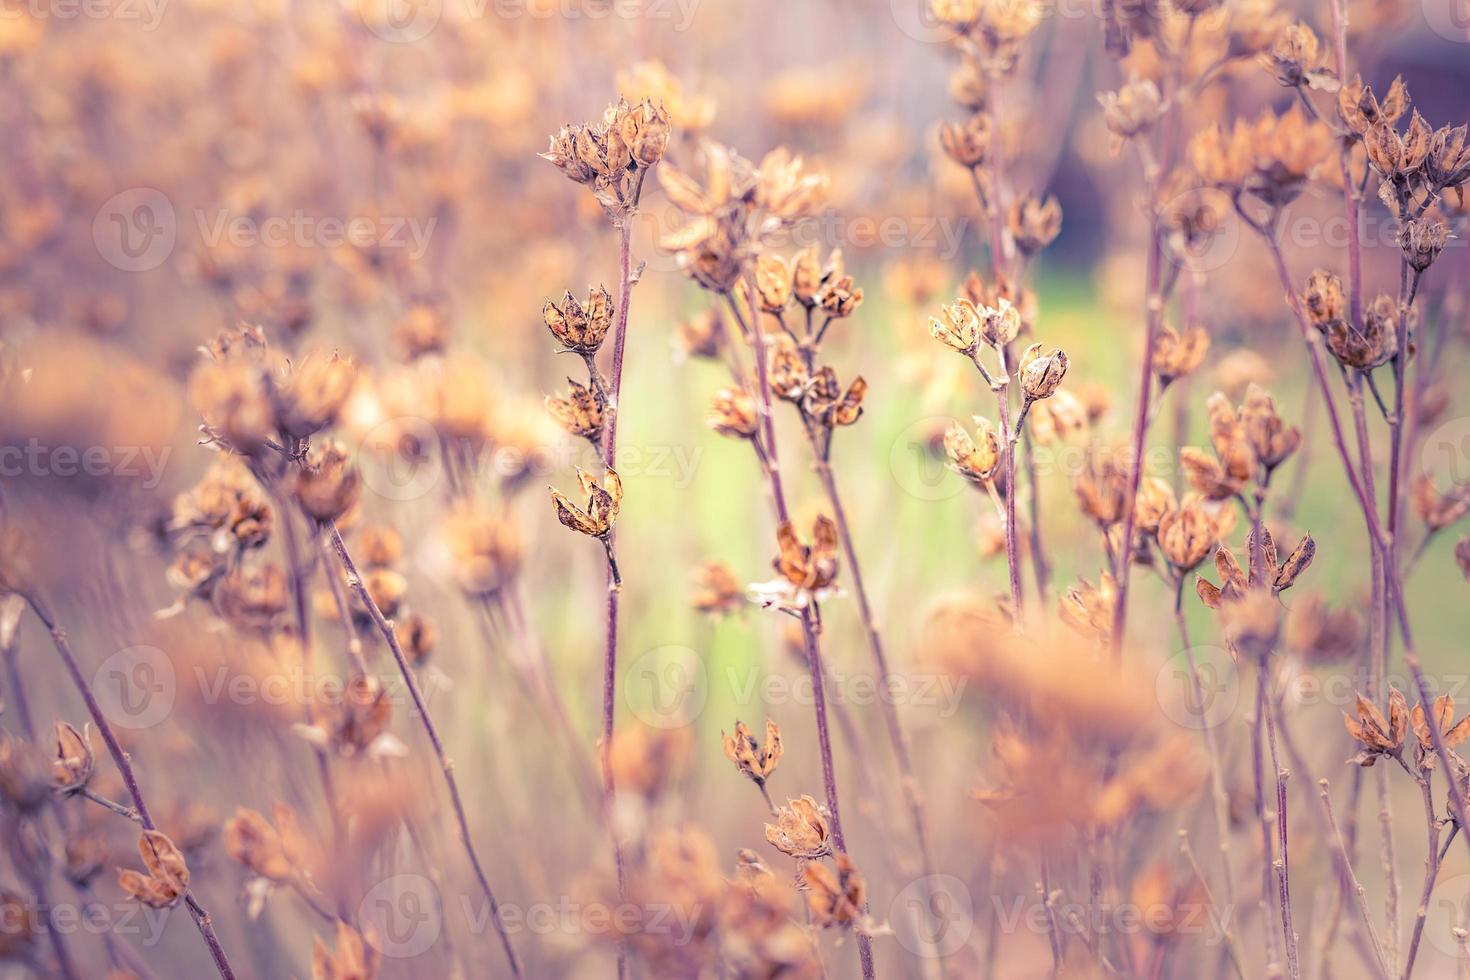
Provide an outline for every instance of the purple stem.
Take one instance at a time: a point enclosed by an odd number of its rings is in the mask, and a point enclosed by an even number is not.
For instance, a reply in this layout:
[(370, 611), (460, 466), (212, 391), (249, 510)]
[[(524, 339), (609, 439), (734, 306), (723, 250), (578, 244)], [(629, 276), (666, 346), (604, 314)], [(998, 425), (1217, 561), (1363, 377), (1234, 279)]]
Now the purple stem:
[[(27, 603), (49, 632), (71, 680), (83, 698), (89, 713), (121, 775), (132, 799), (141, 824), (147, 831), (157, 829), (149, 812), (129, 757), (122, 747), (88, 684), (70, 647), (66, 632), (56, 622), (39, 598), (30, 594), (24, 594)], [(189, 890), (184, 895), (187, 906), (209, 949), (217, 970), (223, 980), (236, 980), (228, 959), (213, 928), (210, 915), (197, 901)]]

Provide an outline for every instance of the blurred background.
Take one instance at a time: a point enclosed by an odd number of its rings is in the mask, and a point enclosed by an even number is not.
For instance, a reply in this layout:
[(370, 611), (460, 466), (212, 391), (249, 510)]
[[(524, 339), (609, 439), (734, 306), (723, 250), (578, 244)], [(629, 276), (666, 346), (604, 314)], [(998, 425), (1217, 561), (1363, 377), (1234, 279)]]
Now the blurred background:
[[(926, 322), (985, 258), (985, 231), (967, 174), (938, 149), (938, 123), (964, 115), (951, 99), (951, 40), (920, 0), (784, 3), (767, 0), (345, 0), (341, 3), (185, 0), (0, 0), (0, 439), (8, 545), (47, 599), (122, 732), (162, 825), (189, 853), (195, 887), (243, 976), (308, 976), (314, 934), (331, 943), (332, 929), (282, 888), (269, 896), (224, 852), (219, 827), (241, 806), (268, 814), (278, 800), (310, 815), (319, 791), (295, 696), (269, 693), (282, 674), (271, 623), (287, 616), (281, 581), (256, 580), (228, 611), (190, 594), (169, 524), (219, 455), (203, 444), (189, 382), (221, 331), (251, 323), (286, 357), (350, 357), (358, 373), (335, 430), (362, 470), (362, 498), (343, 526), (357, 546), (376, 528), (396, 530), (399, 616), (433, 630), (418, 666), (499, 898), (522, 909), (578, 901), (606, 886), (611, 854), (585, 786), (599, 729), (604, 586), (601, 547), (557, 526), (544, 486), (570, 491), (595, 452), (556, 429), (540, 406), (572, 369), (541, 320), (543, 301), (616, 281), (616, 237), (593, 199), (537, 156), (562, 124), (595, 120), (619, 95), (663, 101), (674, 123), (671, 156), (710, 136), (754, 160), (783, 144), (831, 176), (827, 209), (791, 231), (790, 247), (840, 248), (865, 303), (833, 328), (827, 354), (844, 378), (861, 374), (870, 385), (862, 422), (837, 434), (833, 460), (896, 674), (912, 687), (900, 704), (935, 833), (936, 864), (959, 880), (976, 910), (991, 902), (992, 854), (977, 801), (992, 714), (982, 695), (926, 659), (925, 627), (936, 604), (1005, 591), (1005, 565), (989, 501), (945, 468), (938, 445), (948, 421), (994, 410), (977, 377), (929, 339)], [(720, 732), (775, 718), (787, 743), (773, 796), (821, 795), (809, 692), (784, 619), (751, 604), (719, 616), (690, 603), (697, 568), (718, 559), (744, 584), (768, 580), (776, 545), (766, 491), (747, 447), (706, 427), (707, 404), (729, 374), (696, 343), (709, 303), (658, 241), (683, 219), (653, 186), (634, 227), (633, 260), (646, 263), (633, 297), (621, 412), (623, 625), (617, 723), (640, 753), (623, 776), (649, 791), (617, 819), (704, 830), (727, 868), (739, 847), (763, 851), (764, 803), (722, 756)], [(1049, 6), (1003, 108), (1015, 189), (1057, 195), (1063, 232), (1034, 268), (1036, 339), (1068, 351), (1068, 386), (1107, 392), (1090, 431), (1038, 455), (1040, 505), (1056, 584), (1097, 577), (1106, 561), (1072, 494), (1089, 445), (1121, 445), (1136, 404), (1146, 226), (1136, 159), (1113, 151), (1095, 96), (1124, 82), (1088, 1)], [(1262, 382), (1306, 442), (1280, 479), (1300, 489), (1277, 538), (1317, 537), (1312, 590), (1366, 608), (1367, 541), (1307, 393), (1305, 358), (1266, 257), (1228, 217), (1186, 269), (1185, 301), (1213, 338), (1205, 365), (1166, 396), (1147, 473), (1180, 485), (1172, 447), (1204, 439), (1204, 397)], [(348, 856), (316, 854), (320, 876), (359, 896), (429, 894), (423, 925), (383, 943), (382, 977), (503, 975), (423, 734), (379, 642), (359, 633), (391, 696), (391, 731), (407, 752), (355, 763), (343, 789), (361, 809)], [(914, 873), (860, 622), (847, 595), (824, 605), (826, 649), (841, 705), (837, 773), (877, 920), (891, 919)], [(1379, 91), (1400, 72), (1431, 123), (1462, 122), (1470, 73), (1465, 22), (1447, 0), (1351, 4), (1355, 57)], [(90, 894), (159, 976), (206, 976), (206, 952), (182, 912), (130, 918), (110, 868), (138, 864), (128, 824), (91, 807), (76, 812), (109, 849)], [(1460, 641), (1470, 626), (1450, 534), (1432, 540), (1407, 587), (1424, 662), (1447, 691), (1469, 679)], [(52, 720), (87, 720), (38, 622), (25, 617), (16, 634), (1, 723), (45, 748)], [(613, 943), (564, 919), (514, 935), (532, 976), (608, 976)], [(1176, 653), (1171, 588), (1137, 571), (1129, 648), (1150, 683)], [(1316, 773), (1348, 780), (1338, 720), (1351, 681), (1293, 692)], [(1338, 199), (1313, 188), (1291, 207), (1286, 240), (1300, 278), (1341, 250)], [(824, 505), (795, 419), (780, 416), (788, 493), (803, 528)], [(1228, 111), (1247, 117), (1290, 100), (1252, 58), (1229, 67)], [(1424, 309), (1452, 309), (1470, 261), (1457, 239), (1422, 287)], [(1388, 217), (1364, 226), (1369, 283), (1392, 290), (1399, 256)], [(347, 641), (321, 579), (312, 594), (318, 664), (334, 664)], [(1426, 446), (1425, 473), (1458, 483), (1465, 444), (1454, 429)], [(1007, 978), (1048, 974), (1045, 935), (1021, 934)], [(883, 975), (924, 975), (898, 937), (878, 942)], [(72, 939), (85, 976), (100, 975), (103, 947), (83, 926)], [(856, 972), (852, 942), (824, 936), (833, 976)], [(1241, 698), (1226, 720), (1244, 718), (1249, 692), (1219, 649), (1209, 658)], [(1330, 884), (1327, 861), (1302, 858), (1302, 896)], [(466, 483), (483, 510), (469, 529), (450, 504)], [(565, 712), (565, 729), (542, 711), (541, 663)], [(1450, 976), (1453, 949), (1428, 948), (1421, 976)], [(1405, 820), (1401, 859), (1417, 874), (1421, 830)], [(459, 425), (474, 431), (472, 459), (440, 451)], [(1185, 596), (1196, 636), (1212, 636), (1210, 613)], [(980, 975), (979, 954), (959, 953), (952, 975)], [(1033, 894), (1025, 869), (1000, 868), (1018, 894)], [(123, 789), (105, 763), (97, 783), (115, 800)], [(0, 975), (47, 974), (19, 956)], [(155, 693), (134, 704), (118, 672)], [(1459, 402), (1454, 344), (1442, 373)], [(1371, 890), (1381, 873), (1371, 858), (1358, 871)], [(1299, 15), (1321, 26), (1327, 12), (1302, 3)], [(17, 720), (18, 685), (35, 732)], [(24, 891), (15, 862), (0, 884)], [(1444, 874), (1470, 874), (1459, 850)]]

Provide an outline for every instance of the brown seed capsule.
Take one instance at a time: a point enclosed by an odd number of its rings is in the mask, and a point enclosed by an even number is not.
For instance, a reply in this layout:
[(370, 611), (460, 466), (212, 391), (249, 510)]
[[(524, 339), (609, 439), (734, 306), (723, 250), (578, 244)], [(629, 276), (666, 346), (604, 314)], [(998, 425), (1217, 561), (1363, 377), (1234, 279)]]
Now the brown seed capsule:
[(63, 721), (57, 721), (55, 727), (57, 742), (57, 752), (52, 764), (52, 785), (64, 795), (74, 794), (85, 788), (95, 771), (95, 759), (90, 742), (90, 725), (84, 726), (82, 733)]
[(549, 488), (558, 519), (562, 524), (570, 529), (592, 537), (605, 538), (611, 531), (616, 522), (622, 497), (622, 486), (619, 476), (612, 468), (608, 468), (600, 482), (579, 467), (576, 472), (587, 501), (585, 508), (579, 508), (554, 488)]
[(1023, 392), (1028, 399), (1041, 399), (1049, 397), (1057, 390), (1066, 374), (1068, 362), (1065, 352), (1054, 348), (1050, 353), (1042, 354), (1042, 344), (1033, 344), (1023, 353), (1017, 372)]
[(177, 904), (189, 887), (190, 873), (183, 855), (168, 836), (156, 830), (143, 830), (139, 843), (139, 851), (146, 869), (146, 874), (130, 869), (120, 869), (118, 873), (118, 885), (131, 897), (143, 904), (153, 908), (168, 908)]
[(1001, 448), (999, 438), (988, 419), (975, 417), (978, 440), (973, 438), (957, 423), (951, 423), (944, 437), (944, 447), (952, 468), (970, 482), (980, 487), (991, 480), (999, 463)]
[(979, 167), (985, 162), (991, 148), (991, 122), (988, 114), (976, 113), (962, 123), (945, 122), (941, 124), (939, 135), (942, 149), (955, 162), (969, 168)]
[(929, 317), (929, 335), (955, 351), (967, 355), (973, 354), (979, 342), (980, 317), (975, 305), (965, 298), (960, 298), (953, 304), (942, 307), (939, 317)]
[(1164, 517), (1177, 509), (1178, 503), (1174, 490), (1167, 481), (1154, 477), (1145, 477), (1141, 481), (1135, 504), (1135, 526), (1140, 530), (1151, 533), (1157, 531)]
[(793, 293), (792, 271), (786, 262), (778, 256), (770, 255), (762, 255), (757, 260), (756, 279), (757, 291), (762, 309), (770, 313), (780, 313), (790, 304)]
[(1426, 271), (1433, 263), (1447, 244), (1448, 229), (1444, 222), (1431, 218), (1405, 221), (1397, 234), (1397, 239), (1406, 262), (1419, 273)]
[(736, 720), (733, 736), (722, 733), (724, 751), (728, 759), (735, 764), (739, 771), (758, 785), (763, 785), (776, 769), (783, 753), (780, 729), (772, 720), (767, 719), (764, 746), (759, 742), (744, 723)]
[(812, 797), (804, 795), (799, 798), (788, 800), (787, 806), (778, 808), (775, 824), (766, 824), (765, 830), (767, 841), (783, 853), (804, 860), (815, 860), (830, 854), (832, 845), (827, 821)]
[(835, 872), (820, 862), (807, 863), (800, 873), (807, 890), (807, 902), (812, 914), (812, 923), (821, 928), (836, 927), (843, 928), (855, 925), (863, 916), (862, 910), (867, 900), (866, 883), (847, 854), (838, 852), (834, 857)]
[(543, 320), (553, 336), (568, 350), (585, 354), (595, 353), (603, 343), (613, 320), (614, 306), (611, 296), (603, 286), (589, 290), (585, 307), (568, 291), (564, 293), (560, 307), (548, 299), (543, 306)]
[(1343, 320), (1347, 314), (1346, 300), (1342, 283), (1338, 276), (1320, 269), (1313, 272), (1309, 278), (1302, 295), (1303, 304), (1312, 322), (1320, 329), (1326, 331), (1332, 323)]
[(1018, 249), (1025, 255), (1034, 255), (1055, 240), (1061, 230), (1062, 214), (1058, 200), (1052, 195), (1041, 201), (1029, 194), (1013, 202), (1007, 216), (1007, 228)]
[(1104, 123), (1117, 140), (1130, 139), (1151, 130), (1162, 114), (1163, 100), (1157, 85), (1150, 79), (1134, 79), (1117, 91), (1100, 93), (1098, 99), (1103, 111)]
[(1199, 498), (1186, 499), (1181, 508), (1165, 516), (1159, 524), (1158, 537), (1160, 548), (1166, 559), (1180, 574), (1192, 571), (1202, 563), (1233, 528), (1235, 523), (1235, 511), (1229, 506), (1211, 507)]
[(1367, 371), (1386, 363), (1398, 352), (1398, 310), (1396, 302), (1385, 294), (1379, 294), (1364, 312), (1364, 322), (1361, 329), (1355, 329), (1345, 321), (1336, 321), (1328, 326), (1327, 345), (1332, 354), (1344, 365)]
[(587, 439), (595, 446), (600, 444), (604, 421), (604, 401), (598, 391), (568, 378), (569, 389), (566, 396), (546, 396), (545, 405), (548, 414), (569, 434)]
[(350, 459), (346, 447), (339, 442), (333, 440), (312, 447), (301, 470), (297, 474), (294, 486), (295, 495), (305, 512), (318, 521), (333, 521), (342, 517), (355, 505), (361, 494), (361, 475)]
[(759, 408), (755, 399), (746, 390), (726, 387), (721, 389), (715, 396), (705, 423), (720, 434), (734, 438), (750, 439), (756, 436), (760, 426)]
[(349, 361), (334, 354), (328, 358), (313, 352), (294, 365), (285, 382), (276, 389), (274, 399), (278, 425), (283, 431), (298, 438), (305, 438), (334, 423), (352, 391), (357, 375), (356, 367)]
[(1194, 372), (1202, 362), (1208, 351), (1210, 343), (1209, 335), (1202, 325), (1194, 325), (1186, 328), (1182, 335), (1166, 324), (1162, 324), (1155, 345), (1154, 358), (1155, 372), (1162, 384), (1167, 385), (1178, 379)]

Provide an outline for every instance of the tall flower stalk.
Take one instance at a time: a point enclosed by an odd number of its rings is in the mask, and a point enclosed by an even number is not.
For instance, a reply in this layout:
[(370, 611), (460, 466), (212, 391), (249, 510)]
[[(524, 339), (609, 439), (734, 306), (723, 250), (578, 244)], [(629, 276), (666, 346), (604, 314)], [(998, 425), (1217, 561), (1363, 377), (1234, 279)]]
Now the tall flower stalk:
[[(636, 278), (631, 262), (631, 232), (647, 174), (663, 158), (670, 136), (670, 119), (664, 108), (647, 101), (632, 106), (622, 101), (608, 109), (599, 125), (566, 127), (552, 136), (549, 150), (543, 155), (573, 181), (588, 186), (611, 219), (618, 235), (618, 296), (615, 309), (605, 289), (591, 293), (584, 309), (568, 292), (560, 307), (548, 300), (543, 309), (545, 323), (565, 349), (581, 355), (590, 381), (585, 388), (572, 381), (568, 399), (548, 399), (548, 410), (570, 433), (588, 439), (598, 451), (604, 473), (600, 482), (578, 471), (588, 503), (581, 509), (555, 490), (551, 491), (559, 522), (572, 530), (597, 538), (603, 545), (607, 567), (607, 584), (602, 695), (601, 756), (604, 819), (612, 839), (619, 895), (626, 894), (626, 875), (622, 850), (613, 818), (615, 791), (612, 757), (616, 701), (619, 611), (622, 581), (615, 550), (614, 531), (623, 485), (616, 472), (617, 436), (631, 294)], [(595, 359), (611, 328), (611, 373), (604, 378)], [(619, 943), (618, 976), (627, 972), (625, 946)]]

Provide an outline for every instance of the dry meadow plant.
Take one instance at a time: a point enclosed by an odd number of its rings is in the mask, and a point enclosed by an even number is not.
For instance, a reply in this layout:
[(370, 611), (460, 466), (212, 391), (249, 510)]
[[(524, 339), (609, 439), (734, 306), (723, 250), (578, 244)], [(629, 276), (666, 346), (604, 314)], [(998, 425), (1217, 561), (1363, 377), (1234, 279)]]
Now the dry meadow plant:
[(1428, 978), (1470, 975), (1470, 730), (1460, 652), (1470, 621), (1470, 423), (1461, 386), (1470, 311), (1466, 28), (1455, 3), (1366, 0), (860, 0), (848, 5), (585, 3), (93, 3), (30, 0), (0, 16), (0, 837), (0, 973), (66, 980), (198, 976), (372, 980), (414, 977), (825, 978)]

